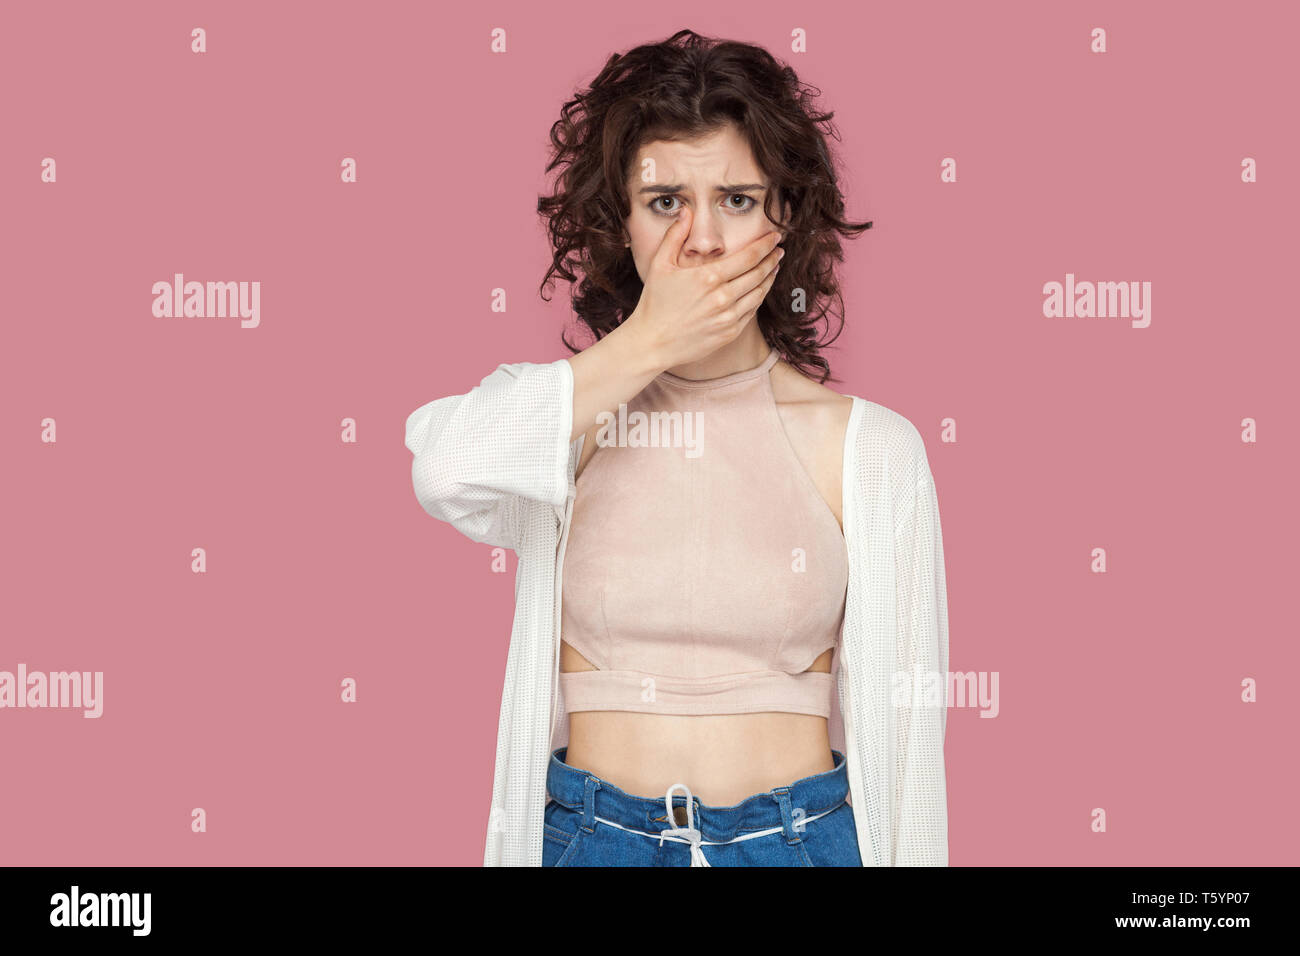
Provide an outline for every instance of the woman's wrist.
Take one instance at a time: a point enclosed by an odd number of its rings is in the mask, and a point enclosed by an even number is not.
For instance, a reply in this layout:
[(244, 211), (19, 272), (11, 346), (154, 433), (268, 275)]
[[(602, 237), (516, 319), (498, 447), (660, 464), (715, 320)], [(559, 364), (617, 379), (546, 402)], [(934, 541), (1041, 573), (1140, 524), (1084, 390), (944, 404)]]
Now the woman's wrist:
[(568, 359), (574, 382), (571, 441), (591, 427), (601, 412), (615, 412), (620, 404), (629, 401), (668, 366), (661, 348), (639, 324), (625, 322), (580, 353)]
[(663, 345), (650, 335), (642, 324), (634, 320), (637, 315), (635, 311), (604, 338), (612, 340), (619, 353), (619, 364), (630, 372), (634, 378), (643, 379), (648, 382), (672, 365), (665, 356)]

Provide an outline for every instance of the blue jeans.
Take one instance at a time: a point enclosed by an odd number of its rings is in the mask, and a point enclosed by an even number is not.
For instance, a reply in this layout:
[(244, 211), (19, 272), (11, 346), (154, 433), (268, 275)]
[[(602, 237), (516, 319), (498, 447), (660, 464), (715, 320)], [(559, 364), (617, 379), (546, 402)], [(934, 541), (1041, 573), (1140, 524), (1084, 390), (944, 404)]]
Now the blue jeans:
[[(567, 747), (552, 752), (547, 778), (548, 801), (544, 813), (543, 866), (861, 866), (852, 807), (846, 801), (849, 792), (845, 757), (834, 750), (835, 768), (747, 798), (734, 806), (716, 807), (703, 804), (677, 783), (661, 798), (634, 797), (596, 776), (563, 763)], [(667, 801), (671, 799), (676, 819), (669, 819)]]

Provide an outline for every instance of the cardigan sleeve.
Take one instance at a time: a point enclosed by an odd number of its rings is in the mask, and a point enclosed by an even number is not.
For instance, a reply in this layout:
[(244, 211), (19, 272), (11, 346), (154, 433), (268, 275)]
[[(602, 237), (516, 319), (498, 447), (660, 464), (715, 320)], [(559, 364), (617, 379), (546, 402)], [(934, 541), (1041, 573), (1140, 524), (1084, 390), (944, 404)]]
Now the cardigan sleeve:
[(573, 383), (572, 369), (566, 358), (550, 363), (501, 364), (466, 394), (438, 398), (413, 411), (405, 422), (405, 444), (412, 454), (412, 480), (416, 498), (426, 512), (451, 525), (475, 542), (520, 549), (524, 529), (520, 510), (524, 499), (535, 499), (562, 509), (567, 501)]
[(897, 664), (910, 683), (909, 696), (898, 711), (896, 752), (898, 774), (892, 837), (893, 865), (948, 865), (946, 780), (943, 748), (946, 728), (948, 655), (947, 595), (942, 534), (935, 485), (923, 452), (917, 464), (913, 499), (896, 530), (896, 564), (898, 645)]

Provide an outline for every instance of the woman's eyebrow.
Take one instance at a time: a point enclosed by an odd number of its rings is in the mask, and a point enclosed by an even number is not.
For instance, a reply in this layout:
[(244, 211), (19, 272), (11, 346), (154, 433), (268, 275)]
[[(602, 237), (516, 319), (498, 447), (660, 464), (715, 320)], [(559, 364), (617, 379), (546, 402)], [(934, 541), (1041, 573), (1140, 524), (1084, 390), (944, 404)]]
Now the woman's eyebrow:
[[(642, 187), (637, 194), (644, 194), (655, 193), (666, 194), (679, 192), (685, 189), (684, 184), (669, 184), (665, 185), (651, 185)], [(715, 187), (715, 192), (736, 192), (740, 193), (757, 191), (761, 192), (767, 189), (761, 184), (737, 184), (735, 185), (720, 185)]]

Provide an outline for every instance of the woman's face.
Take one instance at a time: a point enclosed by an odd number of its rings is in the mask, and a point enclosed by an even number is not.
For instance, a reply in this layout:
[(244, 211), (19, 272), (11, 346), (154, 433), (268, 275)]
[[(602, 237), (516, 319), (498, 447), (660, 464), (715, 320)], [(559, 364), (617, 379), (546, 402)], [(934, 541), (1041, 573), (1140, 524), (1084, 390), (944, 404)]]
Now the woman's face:
[(624, 223), (638, 274), (644, 280), (650, 263), (665, 233), (685, 206), (691, 207), (692, 222), (678, 258), (679, 267), (693, 267), (729, 254), (769, 231), (772, 225), (762, 211), (769, 182), (759, 168), (745, 139), (733, 124), (719, 131), (690, 141), (654, 141), (638, 151), (627, 186), (632, 211)]

